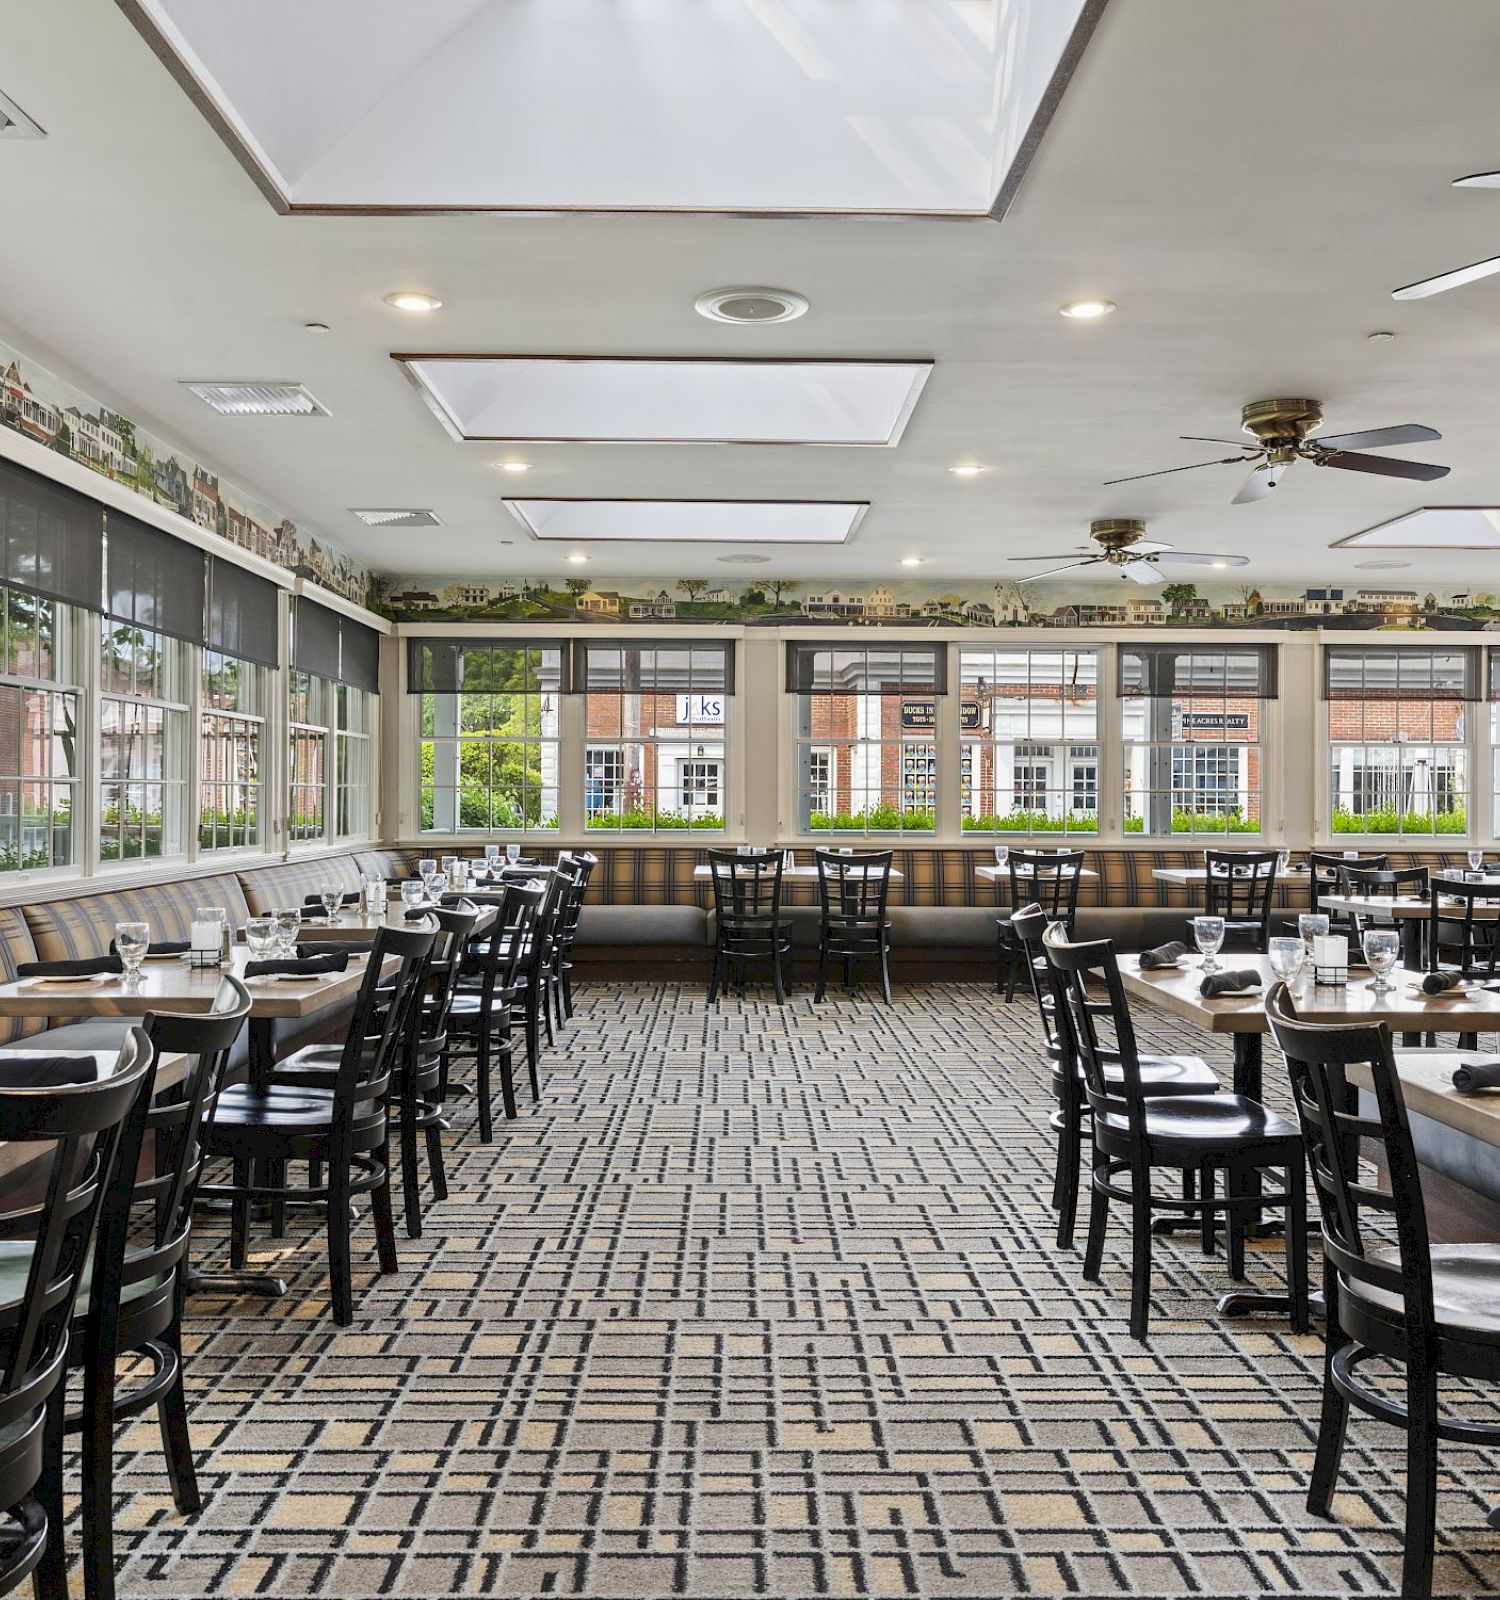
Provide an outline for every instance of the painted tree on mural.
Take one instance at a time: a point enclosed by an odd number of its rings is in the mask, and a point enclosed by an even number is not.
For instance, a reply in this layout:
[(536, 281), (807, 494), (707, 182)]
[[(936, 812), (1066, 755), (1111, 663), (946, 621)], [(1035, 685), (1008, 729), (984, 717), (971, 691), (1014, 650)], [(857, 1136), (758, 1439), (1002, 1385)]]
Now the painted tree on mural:
[(1198, 597), (1196, 585), (1178, 582), (1165, 585), (1161, 592), (1162, 599), (1167, 604), (1172, 615), (1180, 616), (1188, 604)]
[(678, 592), (684, 595), (690, 600), (696, 600), (698, 596), (707, 590), (711, 586), (706, 579), (684, 577), (678, 580), (675, 587)]

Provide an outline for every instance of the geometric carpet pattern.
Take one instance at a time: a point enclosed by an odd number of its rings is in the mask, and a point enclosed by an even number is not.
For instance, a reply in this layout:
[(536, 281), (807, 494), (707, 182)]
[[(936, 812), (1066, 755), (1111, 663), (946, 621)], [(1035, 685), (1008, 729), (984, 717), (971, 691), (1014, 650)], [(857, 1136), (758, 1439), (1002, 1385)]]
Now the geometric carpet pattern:
[[(283, 1301), (198, 1297), (189, 1304), (189, 1399), (205, 1509), (188, 1521), (173, 1509), (151, 1418), (122, 1429), (117, 1514), (123, 1600), (164, 1596), (661, 1597), (1335, 1595), (1398, 1593), (1404, 1468), (1399, 1434), (1355, 1417), (1333, 1521), (1304, 1510), (1319, 1386), (1320, 1343), (1273, 1319), (1223, 1320), (1213, 1309), (1228, 1272), (1185, 1239), (1158, 1242), (1150, 1345), (1129, 1338), (1126, 1230), (1113, 1226), (1100, 1285), (1082, 1281), (1079, 1255), (1055, 1248), (1047, 1077), (1032, 1015), (975, 984), (905, 988), (890, 1009), (869, 995), (707, 1000), (701, 986), (593, 984), (580, 990), (577, 1016), (544, 1060), (543, 1102), (478, 1144), (472, 1099), (454, 1101), (447, 1203), (430, 1207), (421, 1241), (399, 1234), (400, 1272), (377, 1278), (367, 1218), (356, 1233), (356, 1326), (340, 1331), (327, 1316), (324, 1246), (315, 1212), (293, 1213), (287, 1239), (252, 1241), (252, 1265), (283, 1273), (292, 1290)], [(1484, 1521), (1500, 1494), (1500, 1460), (1459, 1444), (1442, 1446), (1435, 1593), (1476, 1595), (1500, 1589), (1500, 1538)], [(1222, 1047), (1146, 1010), (1137, 1025), (1154, 1047), (1206, 1051), (1228, 1079)], [(210, 1269), (226, 1254), (222, 1224), (206, 1217), (195, 1250)], [(1250, 1252), (1252, 1282), (1281, 1283), (1280, 1246)], [(1474, 1415), (1500, 1421), (1500, 1396), (1455, 1394)], [(1280, 1070), (1268, 1051), (1268, 1095)]]

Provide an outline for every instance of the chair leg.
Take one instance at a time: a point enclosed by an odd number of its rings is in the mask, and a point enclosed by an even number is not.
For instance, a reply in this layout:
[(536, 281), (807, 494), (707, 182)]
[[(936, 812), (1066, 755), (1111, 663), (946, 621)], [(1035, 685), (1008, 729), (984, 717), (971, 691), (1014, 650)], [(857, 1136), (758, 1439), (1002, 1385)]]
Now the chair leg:
[(402, 1176), (404, 1218), (408, 1238), (420, 1238), (422, 1231), (422, 1212), (416, 1117), (416, 1102), (414, 1097), (410, 1097), (410, 1104), (403, 1104), (399, 1136)]
[(1054, 1207), (1058, 1213), (1057, 1246), (1060, 1250), (1073, 1248), (1080, 1179), (1081, 1157), (1081, 1115), (1076, 1103), (1071, 1107), (1064, 1103), (1064, 1125), (1059, 1131), (1054, 1180)]
[(778, 1004), (784, 1004), (786, 997), (783, 979), (781, 951), (773, 944), (771, 956), (773, 990)]
[(431, 1125), (424, 1130), (427, 1156), (434, 1202), (446, 1201), (448, 1195), (441, 1130), (437, 1125)]
[[(271, 1200), (269, 1208), (269, 1226), (272, 1237), (278, 1239), (284, 1237), (286, 1232), (286, 1203), (283, 1197), (278, 1197)], [(277, 1160), (267, 1162), (265, 1168), (265, 1181), (269, 1185), (284, 1189), (286, 1181), (286, 1162)]]
[(1310, 1318), (1308, 1295), (1306, 1181), (1303, 1155), (1299, 1147), (1295, 1160), (1287, 1162), (1286, 1175), (1289, 1195), (1286, 1219), (1286, 1266), (1291, 1307), (1291, 1323), (1294, 1331), (1300, 1334), (1309, 1332)]
[(327, 1224), (332, 1312), (336, 1325), (347, 1326), (353, 1322), (350, 1198), (347, 1163), (334, 1160), (329, 1162), (329, 1178), (327, 1208)]
[(1202, 1203), (1200, 1218), (1201, 1250), (1205, 1256), (1213, 1256), (1216, 1250), (1216, 1233), (1219, 1217), (1211, 1203), (1214, 1199), (1216, 1191), (1216, 1176), (1213, 1168), (1206, 1164), (1201, 1169), (1199, 1184), (1199, 1198)]
[(115, 1600), (113, 1516), (115, 1356), (112, 1349), (99, 1352), (98, 1359), (89, 1361), (85, 1367), (80, 1462), (82, 1485), (83, 1562), (86, 1600)]
[(539, 974), (537, 979), (536, 998), (536, 1007), (540, 1014), (540, 1020), (544, 1023), (548, 1047), (555, 1048), (556, 1042), (553, 1020), (553, 1011), (550, 975)]
[[(1229, 1276), (1236, 1281), (1245, 1277), (1245, 1240), (1251, 1213), (1231, 1204), (1226, 1206), (1225, 1217), (1226, 1248)], [(1225, 1174), (1226, 1201), (1233, 1202), (1245, 1197), (1249, 1190), (1243, 1170), (1234, 1165), (1228, 1165)], [(1288, 1236), (1288, 1249), (1292, 1243)]]
[(1437, 1375), (1424, 1366), (1416, 1371), (1410, 1362), (1407, 1367), (1407, 1497), (1401, 1595), (1425, 1600), (1431, 1594), (1435, 1529), (1437, 1451)]
[[(247, 1256), (250, 1203), (248, 1197), (240, 1193), (231, 1200), (230, 1261), (232, 1269), (238, 1271), (244, 1268)], [(242, 1189), (250, 1184), (253, 1168), (247, 1160), (236, 1159), (233, 1164), (233, 1184)]]
[(889, 945), (882, 942), (879, 956), (881, 989), (884, 1002), (889, 1006), (893, 1004), (889, 967)]
[(722, 945), (716, 942), (712, 958), (707, 999), (710, 1004), (716, 1003), (721, 979), (721, 969), (723, 958)]
[[(488, 1021), (481, 1019), (477, 1040), (476, 1057), (476, 1090), (478, 1105), (478, 1124), (481, 1143), (489, 1144), (493, 1136), (491, 1094), (491, 1042)], [(515, 1114), (508, 1110), (507, 1115)]]
[(826, 972), (829, 955), (827, 940), (826, 936), (819, 941), (817, 972), (815, 990), (813, 998), (815, 1003), (820, 1003), (825, 999), (826, 991)]
[(1147, 1339), (1150, 1307), (1152, 1240), (1152, 1222), (1149, 1180), (1151, 1171), (1144, 1167), (1132, 1173), (1132, 1299), (1130, 1325), (1132, 1337), (1143, 1342)]
[(47, 1539), (43, 1554), (33, 1576), (36, 1600), (68, 1600), (67, 1565), (64, 1541), (63, 1463), (66, 1402), (66, 1384), (60, 1380), (46, 1404), (43, 1428), (42, 1451), (43, 1469), (34, 1493), (47, 1518)]
[(1108, 1218), (1109, 1198), (1098, 1185), (1104, 1180), (1106, 1165), (1096, 1153), (1094, 1158), (1090, 1188), (1090, 1216), (1082, 1277), (1089, 1281), (1097, 1281), (1100, 1276)]
[(201, 1497), (197, 1481), (185, 1403), (185, 1366), (182, 1354), (180, 1320), (174, 1319), (173, 1325), (163, 1333), (160, 1343), (170, 1350), (177, 1363), (177, 1377), (158, 1400), (158, 1418), (162, 1436), (164, 1455), (173, 1498), (179, 1513), (191, 1516), (201, 1508)]
[(505, 1116), (508, 1120), (512, 1120), (518, 1115), (515, 1095), (513, 1069), (515, 1050), (515, 1038), (508, 1031), (500, 1049), (501, 1085), (502, 1103)]
[(1324, 1279), (1326, 1320), (1320, 1417), (1316, 1451), (1306, 1504), (1309, 1513), (1324, 1517), (1330, 1516), (1332, 1498), (1336, 1489), (1349, 1415), (1349, 1402), (1336, 1388), (1332, 1375), (1333, 1356), (1345, 1340), (1337, 1319), (1337, 1292), (1334, 1274), (1325, 1264)]
[(383, 1169), (380, 1181), (371, 1192), (371, 1210), (376, 1234), (378, 1259), (381, 1273), (394, 1273), (399, 1270), (394, 1225), (390, 1178), (390, 1154), (388, 1141), (379, 1153)]

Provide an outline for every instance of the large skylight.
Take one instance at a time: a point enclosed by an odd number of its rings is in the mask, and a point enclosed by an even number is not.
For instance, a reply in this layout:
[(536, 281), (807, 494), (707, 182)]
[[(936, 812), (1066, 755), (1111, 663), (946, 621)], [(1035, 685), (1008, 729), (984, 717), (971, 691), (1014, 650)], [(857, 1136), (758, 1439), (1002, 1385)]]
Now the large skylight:
[(596, 541), (688, 542), (750, 544), (843, 544), (852, 534), (868, 505), (861, 503), (654, 500), (569, 500), (517, 499), (504, 502), (513, 516), (538, 540), (577, 543)]
[(579, 359), (559, 357), (458, 357), (397, 356), (444, 426), (458, 439), (495, 441), (722, 442), (889, 446), (896, 444), (931, 368), (931, 362), (846, 361), (842, 362), (662, 359)]
[(423, 0), (405, 5), (383, 0), (119, 0), (277, 204), (295, 209), (613, 209), (972, 214), (1003, 210), (1106, 0)]
[(1335, 542), (1333, 548), (1417, 550), (1500, 550), (1500, 508), (1480, 507), (1427, 507), (1403, 515)]

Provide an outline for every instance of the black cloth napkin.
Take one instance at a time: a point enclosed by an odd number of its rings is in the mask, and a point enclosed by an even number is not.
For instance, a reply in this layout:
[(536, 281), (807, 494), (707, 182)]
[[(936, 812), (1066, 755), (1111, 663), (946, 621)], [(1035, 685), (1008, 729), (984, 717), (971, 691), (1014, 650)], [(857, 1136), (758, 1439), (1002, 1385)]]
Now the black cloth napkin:
[(1483, 1090), (1500, 1089), (1500, 1060), (1473, 1060), (1460, 1063), (1453, 1075), (1453, 1084), (1456, 1091), (1463, 1094), (1471, 1094)]
[(1200, 985), (1200, 994), (1204, 997), (1211, 997), (1245, 989), (1260, 990), (1261, 982), (1259, 974), (1254, 968), (1235, 971), (1226, 971), (1205, 975)]
[(1462, 974), (1457, 971), (1430, 972), (1423, 977), (1422, 986), (1424, 994), (1434, 996), (1459, 986), (1462, 982)]
[(303, 958), (278, 958), (247, 962), (244, 971), (246, 977), (287, 974), (312, 976), (346, 971), (349, 961), (348, 951), (336, 951), (325, 954)]
[[(191, 948), (191, 940), (158, 940), (152, 939), (149, 946), (149, 953), (153, 955), (162, 954), (178, 954), (187, 953)], [(116, 940), (111, 940), (109, 951), (111, 955), (118, 955)]]
[(1140, 952), (1138, 963), (1141, 970), (1148, 971), (1161, 967), (1169, 967), (1179, 961), (1187, 952), (1187, 945), (1180, 941), (1170, 941), (1159, 946)]
[(0, 1090), (45, 1088), (94, 1083), (97, 1079), (97, 1069), (92, 1056), (55, 1056), (26, 1059), (0, 1055)]
[[(357, 890), (343, 893), (340, 902), (341, 906), (347, 906), (359, 903), (361, 892)], [(304, 897), (303, 908), (322, 908), (322, 896), (317, 894), (310, 894)]]
[(316, 942), (312, 943), (300, 943), (295, 946), (297, 959), (301, 960), (314, 959), (321, 956), (333, 954), (343, 954), (350, 957), (366, 953), (368, 946), (356, 943), (328, 942)]
[(406, 910), (404, 921), (410, 922), (422, 920), (429, 916), (431, 912), (432, 907), (416, 907)]
[(116, 952), (102, 956), (72, 960), (39, 961), (18, 963), (16, 969), (17, 977), (52, 976), (72, 976), (83, 977), (106, 973), (115, 974), (124, 973), (124, 962)]

